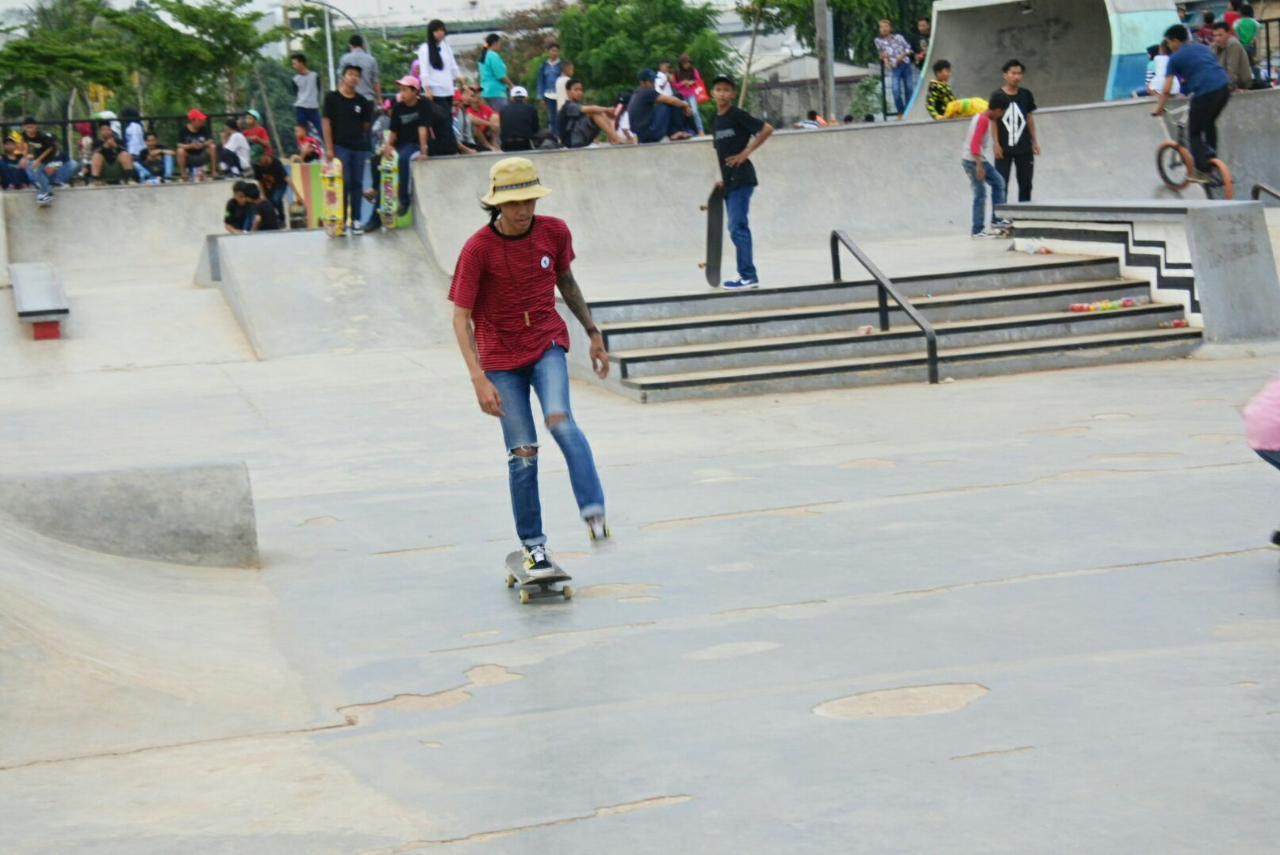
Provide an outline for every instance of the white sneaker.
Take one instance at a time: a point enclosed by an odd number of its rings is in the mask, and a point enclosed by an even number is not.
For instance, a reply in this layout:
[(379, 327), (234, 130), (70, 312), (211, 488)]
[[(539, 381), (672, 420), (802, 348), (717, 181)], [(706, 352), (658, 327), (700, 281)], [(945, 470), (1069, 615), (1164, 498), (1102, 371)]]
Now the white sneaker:
[(999, 232), (989, 228), (987, 228), (980, 232), (976, 233), (971, 236), (973, 240), (983, 240), (998, 239), (1004, 236), (999, 233)]
[(598, 549), (612, 544), (612, 540), (611, 533), (603, 516), (594, 516), (585, 520), (587, 525), (589, 538), (593, 547)]
[(363, 223), (357, 222), (352, 225), (351, 230), (352, 235), (363, 235), (365, 230)]
[(524, 548), (524, 567), (529, 576), (535, 578), (540, 576), (551, 575), (555, 573), (555, 569), (550, 560), (548, 550), (542, 544)]
[(743, 278), (739, 279), (726, 281), (721, 286), (723, 290), (745, 290), (757, 288), (760, 282), (756, 279)]

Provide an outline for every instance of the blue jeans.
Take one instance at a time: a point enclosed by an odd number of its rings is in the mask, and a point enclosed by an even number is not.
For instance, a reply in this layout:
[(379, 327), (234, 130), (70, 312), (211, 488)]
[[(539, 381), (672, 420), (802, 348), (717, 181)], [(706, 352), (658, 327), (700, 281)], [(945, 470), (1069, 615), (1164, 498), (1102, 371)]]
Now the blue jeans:
[(691, 94), (685, 99), (692, 109), (692, 121), (697, 132), (700, 135), (704, 133), (704, 127), (696, 94)]
[(680, 122), (684, 115), (670, 105), (663, 103), (657, 103), (654, 107), (648, 126), (640, 129), (632, 129), (640, 143), (651, 143), (658, 142), (682, 128)]
[(323, 139), (321, 118), (320, 111), (316, 108), (310, 108), (295, 106), (295, 121), (309, 128), (312, 135), (319, 139)]
[(559, 132), (557, 110), (557, 103), (555, 99), (544, 96), (544, 104), (546, 108), (548, 116), (548, 126), (552, 133), (559, 137)]
[(10, 164), (0, 159), (0, 183), (7, 189), (18, 189), (27, 187), (31, 183), (26, 167), (21, 168)]
[(912, 97), (914, 84), (914, 69), (911, 62), (894, 67), (892, 75), (892, 87), (895, 106), (899, 116), (903, 116)]
[(140, 181), (147, 181), (161, 177), (168, 179), (172, 177), (174, 165), (174, 160), (172, 155), (163, 155), (163, 175), (159, 176), (144, 166), (141, 158), (135, 158), (135, 165)]
[(741, 279), (757, 280), (757, 271), (753, 262), (753, 252), (752, 237), (748, 220), (750, 200), (755, 186), (739, 186), (725, 193), (725, 204), (728, 217), (728, 230), (735, 247), (737, 271)]
[(346, 203), (344, 221), (351, 223), (361, 222), (363, 200), (363, 181), (364, 171), (370, 156), (370, 151), (350, 149), (334, 144), (334, 154), (342, 166)]
[[(69, 160), (58, 164), (57, 162), (27, 168), (27, 173), (30, 180), (41, 193), (52, 193), (51, 183), (66, 184), (77, 171), (79, 164), (74, 160)], [(58, 165), (52, 180), (45, 170), (47, 165)]]
[(569, 401), (569, 385), (565, 348), (553, 344), (537, 361), (516, 369), (484, 372), (500, 393), (504, 415), (501, 419), (504, 442), (508, 452), (509, 487), (517, 534), (525, 546), (544, 544), (538, 483), (538, 456), (518, 456), (513, 450), (526, 447), (538, 448), (537, 433), (530, 402), (530, 387), (536, 392), (545, 420), (559, 415), (565, 417), (549, 427), (567, 462), (572, 489), (583, 519), (604, 514), (604, 497), (589, 444), (573, 418)]
[(979, 180), (977, 176), (977, 162), (963, 159), (962, 164), (969, 179), (973, 194), (971, 234), (977, 234), (985, 229), (986, 221), (986, 187), (990, 185), (992, 202), (992, 222), (996, 219), (995, 206), (1005, 203), (1006, 197), (1006, 187), (1004, 179), (994, 165), (984, 160), (985, 179)]
[(405, 208), (409, 207), (411, 196), (411, 159), (414, 155), (419, 153), (419, 145), (415, 143), (402, 143), (396, 147), (399, 158), (399, 207)]
[(1280, 470), (1280, 451), (1270, 450), (1254, 450), (1263, 460)]

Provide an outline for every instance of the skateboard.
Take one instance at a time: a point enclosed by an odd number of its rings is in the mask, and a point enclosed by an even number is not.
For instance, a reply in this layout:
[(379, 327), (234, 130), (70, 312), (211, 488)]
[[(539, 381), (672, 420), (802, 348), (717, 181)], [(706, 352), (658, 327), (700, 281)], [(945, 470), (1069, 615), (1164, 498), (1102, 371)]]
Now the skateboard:
[[(524, 555), (522, 551), (516, 551), (509, 554), (506, 559), (507, 575), (506, 579), (508, 588), (514, 588), (518, 582), (522, 586), (519, 594), (521, 603), (526, 604), (533, 599), (560, 596), (566, 601), (572, 598), (572, 590), (567, 584), (559, 589), (552, 587), (555, 583), (567, 581), (573, 578), (552, 560), (551, 564), (556, 573), (535, 578), (531, 577), (524, 566)], [(531, 590), (531, 586), (536, 586), (538, 590)]]
[(705, 269), (707, 282), (710, 287), (720, 288), (721, 260), (723, 251), (724, 221), (724, 193), (721, 185), (715, 185), (705, 206), (701, 206), (701, 210), (707, 211), (706, 260), (698, 265)]
[[(379, 201), (379, 211), (383, 228), (392, 229), (397, 226), (399, 198), (399, 154), (393, 147), (389, 156), (385, 155), (380, 159), (379, 170), (381, 177), (381, 197)], [(384, 146), (389, 139), (390, 132), (386, 131), (383, 136)]]
[(322, 224), (325, 232), (331, 237), (338, 237), (343, 234), (345, 225), (344, 206), (344, 186), (341, 162), (336, 159), (323, 164), (321, 168), (322, 202)]

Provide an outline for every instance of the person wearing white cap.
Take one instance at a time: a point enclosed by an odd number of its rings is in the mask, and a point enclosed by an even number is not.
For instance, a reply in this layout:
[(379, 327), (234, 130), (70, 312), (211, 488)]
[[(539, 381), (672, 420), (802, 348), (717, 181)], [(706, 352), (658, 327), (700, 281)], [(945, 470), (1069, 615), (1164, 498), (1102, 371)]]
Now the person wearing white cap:
[(533, 162), (517, 157), (501, 159), (491, 167), (489, 192), (481, 200), (491, 219), (466, 242), (456, 264), (448, 297), (454, 305), (453, 327), (482, 412), (500, 419), (508, 460), (509, 488), (516, 529), (531, 577), (553, 572), (543, 531), (538, 482), (538, 437), (530, 400), (530, 389), (537, 393), (546, 425), (566, 458), (572, 489), (591, 542), (597, 547), (609, 542), (604, 495), (589, 443), (575, 420), (570, 407), (566, 356), (569, 346), (568, 328), (556, 307), (556, 291), (590, 336), (590, 361), (600, 379), (608, 375), (609, 361), (602, 336), (570, 267), (574, 257), (571, 232), (563, 219), (535, 215), (537, 201), (552, 191), (541, 184)]
[(534, 148), (533, 141), (539, 130), (539, 117), (536, 108), (528, 102), (528, 94), (525, 87), (517, 85), (510, 90), (511, 101), (499, 110), (500, 145), (503, 152), (528, 151)]

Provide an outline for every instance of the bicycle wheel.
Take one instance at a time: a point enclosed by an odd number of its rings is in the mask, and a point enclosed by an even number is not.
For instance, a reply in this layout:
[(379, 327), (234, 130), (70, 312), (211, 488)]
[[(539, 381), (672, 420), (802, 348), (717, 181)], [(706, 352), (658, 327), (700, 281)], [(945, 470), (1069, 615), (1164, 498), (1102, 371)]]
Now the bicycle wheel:
[(1206, 192), (1210, 199), (1223, 200), (1229, 200), (1233, 198), (1234, 185), (1230, 170), (1223, 161), (1217, 158), (1212, 158), (1209, 162), (1209, 168), (1206, 174), (1207, 181)]
[(1193, 158), (1190, 153), (1184, 146), (1172, 141), (1167, 141), (1159, 146), (1157, 150), (1157, 168), (1162, 179), (1169, 188), (1179, 191), (1185, 189), (1190, 183), (1191, 179)]

